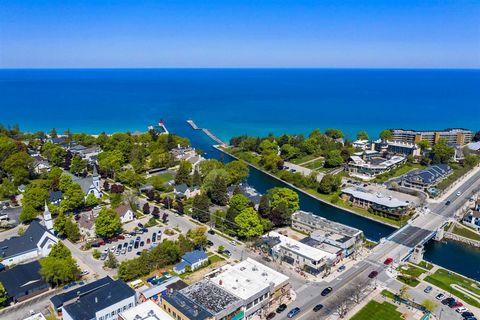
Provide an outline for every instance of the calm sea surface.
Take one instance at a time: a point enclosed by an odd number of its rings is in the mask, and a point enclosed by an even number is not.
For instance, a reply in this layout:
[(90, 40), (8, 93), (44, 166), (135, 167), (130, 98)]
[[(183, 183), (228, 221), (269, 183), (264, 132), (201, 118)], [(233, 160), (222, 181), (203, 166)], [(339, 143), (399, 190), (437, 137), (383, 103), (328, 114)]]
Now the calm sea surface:
[[(215, 159), (221, 156), (211, 147), (212, 141), (200, 132), (193, 131), (184, 121), (191, 118), (200, 126), (207, 127), (225, 141), (238, 134), (259, 135), (289, 133), (308, 133), (313, 129), (340, 128), (352, 139), (359, 130), (366, 130), (372, 137), (385, 128), (439, 129), (451, 127), (461, 127), (480, 130), (480, 70), (364, 70), (292, 69), (176, 69), (121, 70), (0, 70), (0, 123), (7, 125), (19, 124), (22, 130), (32, 131), (41, 130), (47, 131), (55, 126), (59, 132), (68, 129), (92, 133), (145, 130), (147, 126), (163, 118), (169, 130), (190, 138), (193, 144)], [(480, 281), (480, 251), (454, 243), (435, 243), (428, 246), (427, 259)], [(300, 195), (302, 209), (314, 212), (324, 217), (362, 229), (368, 238), (376, 240), (391, 233), (393, 229), (321, 203), (307, 196)], [(248, 182), (261, 192), (283, 183), (252, 169)]]

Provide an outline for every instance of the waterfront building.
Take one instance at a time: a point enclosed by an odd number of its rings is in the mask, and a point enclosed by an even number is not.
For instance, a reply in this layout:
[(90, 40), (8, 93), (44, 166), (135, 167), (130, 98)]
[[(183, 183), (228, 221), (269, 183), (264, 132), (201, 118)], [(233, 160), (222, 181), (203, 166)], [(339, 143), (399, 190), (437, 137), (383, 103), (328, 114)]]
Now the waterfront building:
[(436, 165), (433, 165), (423, 170), (419, 170), (413, 171), (402, 176), (400, 184), (405, 187), (410, 188), (422, 190), (426, 190), (437, 184), (448, 176), (453, 172), (452, 168), (446, 164), (440, 164)]
[[(314, 246), (318, 248), (322, 248), (322, 244), (327, 244), (323, 248), (326, 251), (337, 254), (339, 247), (342, 256), (348, 256), (352, 254), (361, 247), (364, 238), (363, 231), (343, 224), (331, 221), (310, 212), (299, 210), (292, 215), (292, 228), (308, 233), (312, 239), (316, 241)], [(328, 245), (333, 246), (338, 249), (329, 249)]]
[(58, 240), (55, 235), (44, 226), (40, 224), (37, 220), (33, 220), (23, 235), (13, 237), (4, 240), (0, 242), (0, 255), (3, 264), (9, 266), (19, 264), (26, 261), (33, 260), (48, 256), (53, 245), (58, 242)]
[(122, 280), (116, 280), (80, 296), (72, 302), (68, 304), (64, 304), (61, 308), (62, 318), (65, 320), (100, 320), (117, 319), (119, 314), (136, 306), (136, 292)]
[(410, 203), (388, 196), (382, 194), (378, 192), (374, 194), (368, 190), (361, 188), (356, 188), (350, 187), (342, 190), (342, 193), (341, 197), (346, 201), (357, 207), (365, 209), (372, 209), (379, 212), (386, 213), (393, 216), (400, 216), (405, 215), (408, 211), (410, 207)]
[(285, 236), (271, 230), (267, 235), (263, 237), (263, 240), (268, 243), (270, 254), (275, 258), (283, 261), (314, 275), (320, 275), (324, 273), (326, 269), (337, 261), (337, 256), (327, 251), (321, 250)]
[(289, 281), (289, 277), (270, 268), (250, 258), (246, 259), (233, 266), (227, 265), (221, 268), (216, 275), (214, 275), (210, 280), (230, 293), (238, 297), (243, 301), (242, 312), (245, 319), (261, 316), (264, 309), (277, 303), (282, 303), (290, 298), (290, 293), (291, 287)]
[(195, 169), (198, 169), (198, 167), (201, 161), (205, 160), (201, 155), (197, 155), (197, 151), (192, 147), (182, 147), (178, 144), (177, 148), (170, 150), (170, 153), (173, 157), (175, 161), (187, 161), (191, 163), (192, 165), (192, 171), (193, 173)]
[(374, 149), (382, 154), (387, 153), (396, 155), (411, 156), (421, 156), (421, 149), (414, 143), (405, 142), (401, 141), (384, 141), (380, 140), (375, 141), (374, 145)]
[(243, 301), (238, 297), (230, 293), (220, 286), (208, 279), (204, 279), (178, 291), (168, 292), (162, 298), (162, 308), (166, 311), (173, 317), (180, 320), (188, 320), (213, 319), (217, 320), (224, 319), (243, 319), (243, 314), (242, 310)]
[(417, 143), (421, 141), (428, 141), (432, 147), (434, 145), (441, 139), (446, 140), (448, 144), (452, 145), (456, 144), (460, 145), (464, 145), (470, 143), (473, 135), (472, 131), (466, 129), (458, 128), (453, 128), (449, 129), (435, 131), (422, 131), (399, 129), (392, 129), (392, 141), (410, 143)]
[(152, 301), (148, 300), (148, 301), (142, 303), (126, 311), (119, 314), (118, 320), (176, 320), (176, 318), (171, 317), (169, 314)]
[(208, 262), (208, 256), (204, 251), (200, 250), (193, 250), (195, 251), (188, 252), (183, 255), (181, 261), (172, 268), (176, 273), (181, 274), (187, 271), (187, 268), (190, 268), (190, 272), (200, 268)]
[(479, 208), (478, 207), (468, 211), (466, 215), (463, 217), (462, 222), (462, 223), (475, 229), (478, 231), (480, 231), (480, 213)]
[(0, 282), (5, 289), (8, 303), (15, 303), (27, 300), (28, 299), (46, 291), (51, 287), (43, 280), (40, 274), (40, 264), (37, 260), (29, 263), (18, 265), (6, 271), (0, 272)]
[[(239, 183), (238, 186), (240, 190), (240, 193), (244, 195), (254, 206), (257, 211), (262, 196), (257, 190), (246, 183)], [(227, 188), (227, 193), (231, 198), (233, 195), (234, 191), (237, 186), (238, 185), (232, 185)]]
[(355, 148), (359, 148), (363, 150), (371, 149), (370, 148), (370, 142), (367, 140), (357, 140), (352, 142), (352, 146)]
[(362, 152), (354, 153), (350, 158), (350, 160), (347, 165), (346, 170), (349, 174), (360, 177), (371, 178), (379, 174), (385, 173), (393, 169), (406, 162), (406, 157), (402, 156), (390, 156), (386, 158), (382, 157), (377, 151), (373, 150), (366, 150)]

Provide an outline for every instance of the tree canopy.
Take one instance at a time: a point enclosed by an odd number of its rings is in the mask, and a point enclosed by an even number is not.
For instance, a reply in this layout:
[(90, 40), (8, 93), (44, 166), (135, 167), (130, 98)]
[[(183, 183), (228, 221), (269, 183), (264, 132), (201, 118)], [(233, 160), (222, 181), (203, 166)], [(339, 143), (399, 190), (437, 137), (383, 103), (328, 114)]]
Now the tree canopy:
[(99, 213), (95, 221), (95, 228), (97, 236), (109, 238), (121, 231), (121, 221), (115, 210), (107, 208), (102, 208)]

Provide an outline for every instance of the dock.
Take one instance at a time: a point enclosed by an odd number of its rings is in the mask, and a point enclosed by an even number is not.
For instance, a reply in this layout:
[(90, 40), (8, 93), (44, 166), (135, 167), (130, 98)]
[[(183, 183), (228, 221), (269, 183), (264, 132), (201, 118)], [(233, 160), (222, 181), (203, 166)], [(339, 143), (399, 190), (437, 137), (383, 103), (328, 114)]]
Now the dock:
[(206, 128), (202, 128), (198, 127), (194, 121), (190, 119), (186, 121), (192, 128), (194, 130), (200, 130), (204, 132), (208, 137), (214, 141), (220, 146), (224, 147), (228, 146), (228, 144), (224, 142), (210, 131), (210, 130)]

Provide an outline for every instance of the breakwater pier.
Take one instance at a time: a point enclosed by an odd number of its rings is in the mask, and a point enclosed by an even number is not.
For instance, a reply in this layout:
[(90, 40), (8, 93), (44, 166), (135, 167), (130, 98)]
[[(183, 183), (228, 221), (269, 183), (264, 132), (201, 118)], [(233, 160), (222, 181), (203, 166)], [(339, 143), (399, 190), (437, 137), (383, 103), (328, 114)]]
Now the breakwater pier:
[(223, 147), (229, 146), (228, 145), (228, 144), (224, 142), (210, 131), (210, 130), (206, 128), (202, 128), (198, 127), (196, 123), (192, 120), (190, 119), (186, 122), (195, 130), (200, 130), (204, 132), (208, 137), (214, 141), (219, 145)]

